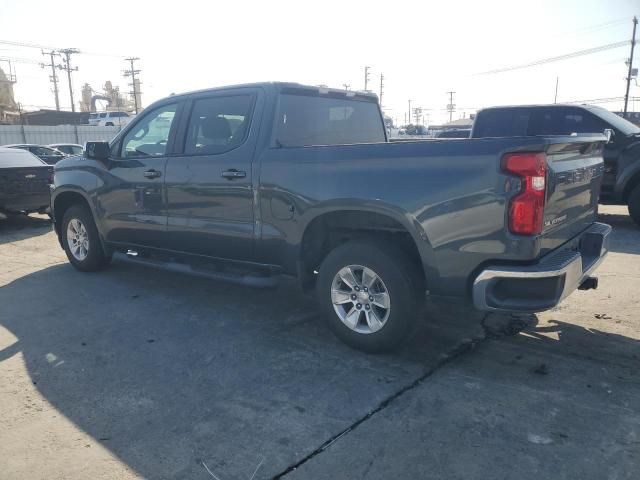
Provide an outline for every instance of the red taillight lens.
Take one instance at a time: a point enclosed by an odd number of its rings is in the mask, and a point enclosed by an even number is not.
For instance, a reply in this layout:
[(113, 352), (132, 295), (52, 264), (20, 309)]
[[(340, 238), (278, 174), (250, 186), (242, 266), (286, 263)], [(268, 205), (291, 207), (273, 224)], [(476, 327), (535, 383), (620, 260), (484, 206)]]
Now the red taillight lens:
[(512, 198), (509, 208), (509, 228), (512, 233), (522, 235), (533, 235), (541, 233), (543, 224), (543, 217), (546, 192), (546, 159), (544, 153), (516, 153), (504, 155), (502, 166), (504, 171), (517, 176), (521, 178), (521, 193)]

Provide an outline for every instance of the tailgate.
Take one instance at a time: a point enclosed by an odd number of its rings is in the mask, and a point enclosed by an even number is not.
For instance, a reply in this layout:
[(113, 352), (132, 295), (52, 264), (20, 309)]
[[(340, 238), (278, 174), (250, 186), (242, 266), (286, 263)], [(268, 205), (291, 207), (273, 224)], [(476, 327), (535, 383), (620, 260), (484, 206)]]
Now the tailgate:
[(565, 143), (556, 143), (547, 146), (546, 153), (548, 171), (547, 176), (547, 193), (544, 212), (541, 242), (541, 254), (556, 248), (589, 227), (596, 219), (599, 194), (604, 170), (602, 154), (604, 141), (586, 141), (582, 142), (573, 140)]

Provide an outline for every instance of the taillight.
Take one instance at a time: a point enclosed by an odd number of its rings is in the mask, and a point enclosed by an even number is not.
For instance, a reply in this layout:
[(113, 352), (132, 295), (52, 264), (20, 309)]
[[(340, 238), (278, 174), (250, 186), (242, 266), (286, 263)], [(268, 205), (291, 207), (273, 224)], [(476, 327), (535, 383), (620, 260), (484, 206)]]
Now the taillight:
[(514, 153), (503, 156), (502, 167), (505, 172), (521, 177), (521, 192), (511, 199), (509, 207), (509, 228), (512, 233), (522, 235), (533, 235), (541, 233), (543, 224), (543, 217), (546, 193), (546, 159), (544, 153)]
[(53, 168), (50, 168), (48, 172), (48, 182), (50, 185), (54, 184), (54, 172)]

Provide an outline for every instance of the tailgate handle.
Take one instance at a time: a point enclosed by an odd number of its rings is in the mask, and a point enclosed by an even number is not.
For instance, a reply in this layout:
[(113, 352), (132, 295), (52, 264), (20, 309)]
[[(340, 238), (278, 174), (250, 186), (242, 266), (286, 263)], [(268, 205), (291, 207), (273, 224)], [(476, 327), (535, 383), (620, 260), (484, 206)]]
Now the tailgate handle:
[(239, 171), (235, 169), (231, 169), (229, 170), (223, 171), (221, 175), (224, 178), (230, 179), (241, 178), (245, 178), (246, 176), (246, 172), (244, 171)]
[(150, 169), (152, 170), (148, 170), (143, 173), (144, 177), (152, 179), (153, 178), (157, 178), (161, 176), (161, 172), (154, 169)]

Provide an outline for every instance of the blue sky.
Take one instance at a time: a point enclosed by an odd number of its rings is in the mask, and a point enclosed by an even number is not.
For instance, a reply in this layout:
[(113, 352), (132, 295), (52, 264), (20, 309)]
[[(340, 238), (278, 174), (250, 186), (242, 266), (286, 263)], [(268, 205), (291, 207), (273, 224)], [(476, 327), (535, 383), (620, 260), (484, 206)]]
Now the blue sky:
[[(340, 87), (346, 82), (356, 89), (363, 88), (363, 66), (371, 65), (371, 81), (377, 92), (380, 72), (385, 74), (384, 108), (402, 123), (410, 98), (414, 106), (424, 107), (432, 124), (446, 120), (447, 91), (456, 90), (457, 117), (489, 105), (553, 102), (556, 80), (559, 76), (559, 102), (623, 96), (626, 58), (630, 54), (628, 46), (556, 63), (499, 74), (475, 75), (484, 71), (519, 64), (630, 39), (633, 14), (640, 15), (640, 0), (578, 1), (573, 0), (416, 2), (280, 1), (209, 2), (186, 0), (179, 2), (129, 2), (114, 0), (107, 2), (0, 0), (0, 39), (58, 47), (76, 47), (87, 53), (73, 57), (80, 70), (73, 75), (76, 93), (86, 81), (98, 91), (107, 79), (127, 90), (121, 72), (126, 66), (121, 57), (133, 55), (141, 58), (144, 104), (175, 92), (220, 85), (265, 80), (281, 80)], [(50, 107), (54, 104), (47, 73), (34, 63), (15, 63), (18, 79), (16, 99), (28, 108)], [(0, 56), (42, 61), (40, 50), (0, 44)], [(66, 80), (61, 83), (62, 107), (69, 108)], [(602, 105), (613, 110), (621, 108), (620, 102)], [(631, 95), (640, 97), (640, 87), (632, 86)]]

